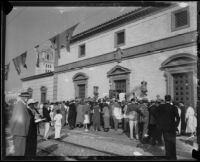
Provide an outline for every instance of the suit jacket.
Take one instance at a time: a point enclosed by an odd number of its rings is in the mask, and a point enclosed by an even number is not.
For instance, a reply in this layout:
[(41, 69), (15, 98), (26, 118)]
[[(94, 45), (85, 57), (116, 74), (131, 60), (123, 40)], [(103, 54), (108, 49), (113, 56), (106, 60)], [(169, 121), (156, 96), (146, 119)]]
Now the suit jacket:
[(176, 129), (180, 121), (180, 118), (178, 113), (178, 109), (174, 106), (169, 103), (164, 103), (166, 104), (162, 104), (156, 108), (155, 112), (158, 128), (164, 131), (174, 131), (172, 132), (176, 131)]
[(15, 104), (14, 107), (11, 120), (11, 131), (12, 135), (19, 136), (26, 136), (28, 135), (30, 123), (31, 117), (27, 109), (27, 106), (21, 101), (17, 101), (19, 102)]
[(51, 121), (50, 113), (50, 109), (49, 111), (48, 108), (44, 106), (43, 107), (43, 117), (47, 119), (44, 121), (49, 122)]

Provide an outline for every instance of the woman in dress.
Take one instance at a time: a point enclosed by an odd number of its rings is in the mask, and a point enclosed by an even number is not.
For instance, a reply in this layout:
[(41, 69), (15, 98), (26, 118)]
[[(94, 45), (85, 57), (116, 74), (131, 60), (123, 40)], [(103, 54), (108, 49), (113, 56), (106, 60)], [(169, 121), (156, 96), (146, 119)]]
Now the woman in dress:
[(186, 133), (190, 134), (191, 136), (189, 137), (193, 137), (196, 131), (197, 123), (197, 118), (196, 120), (194, 109), (190, 106), (189, 106), (186, 112)]
[(77, 105), (77, 111), (76, 124), (79, 128), (81, 128), (83, 124), (84, 119), (83, 108), (83, 100), (81, 100)]
[(96, 101), (94, 102), (93, 113), (94, 111), (93, 118), (93, 127), (95, 131), (100, 131), (100, 107)]

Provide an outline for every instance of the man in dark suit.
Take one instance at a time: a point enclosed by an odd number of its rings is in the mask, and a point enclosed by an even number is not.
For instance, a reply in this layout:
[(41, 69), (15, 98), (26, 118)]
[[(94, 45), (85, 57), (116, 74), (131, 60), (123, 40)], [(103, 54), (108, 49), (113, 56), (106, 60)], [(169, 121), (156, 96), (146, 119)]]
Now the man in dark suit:
[(28, 99), (29, 95), (29, 93), (28, 92), (24, 92), (20, 94), (17, 102), (14, 106), (14, 107), (11, 119), (11, 123), (10, 128), (12, 136), (13, 134), (13, 139), (15, 151), (14, 156), (26, 156), (26, 151), (28, 132), (29, 134), (30, 120), (31, 118), (29, 112), (28, 112), (26, 103)]
[(180, 121), (180, 116), (179, 118), (178, 110), (175, 106), (171, 104), (171, 97), (170, 95), (166, 95), (165, 98), (165, 103), (160, 105), (155, 111), (156, 119), (157, 117), (158, 127), (161, 131), (162, 132), (165, 144), (165, 149), (167, 158), (170, 160), (175, 160), (177, 159), (176, 154), (176, 129)]

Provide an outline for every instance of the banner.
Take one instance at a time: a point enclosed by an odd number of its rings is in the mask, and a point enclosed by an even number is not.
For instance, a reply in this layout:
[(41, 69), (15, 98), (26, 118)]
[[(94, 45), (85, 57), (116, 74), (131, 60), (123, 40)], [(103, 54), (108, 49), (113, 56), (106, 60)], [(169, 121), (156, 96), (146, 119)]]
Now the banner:
[(27, 52), (23, 52), (25, 53), (21, 54), (20, 58), (21, 56), (21, 62), (24, 68), (27, 68), (26, 61)]
[(8, 78), (8, 75), (10, 66), (10, 62), (6, 65), (5, 66), (5, 80), (9, 79)]
[(26, 61), (27, 52), (24, 53), (17, 57), (13, 59), (13, 62), (15, 67), (18, 74), (18, 76), (21, 72), (20, 66), (22, 65), (24, 68), (27, 68)]
[(36, 67), (39, 67), (39, 45), (38, 45), (36, 46), (35, 47), (37, 53), (37, 56)]
[(58, 55), (58, 58), (60, 58), (60, 52), (58, 48), (59, 46), (59, 35), (58, 35), (54, 36), (54, 37), (50, 39), (50, 41), (52, 45), (51, 46), (55, 51)]
[(78, 22), (77, 24), (68, 29), (60, 34), (59, 37), (60, 47), (64, 46), (65, 48), (66, 46), (67, 51), (70, 52), (70, 44), (71, 38), (75, 29), (79, 24)]

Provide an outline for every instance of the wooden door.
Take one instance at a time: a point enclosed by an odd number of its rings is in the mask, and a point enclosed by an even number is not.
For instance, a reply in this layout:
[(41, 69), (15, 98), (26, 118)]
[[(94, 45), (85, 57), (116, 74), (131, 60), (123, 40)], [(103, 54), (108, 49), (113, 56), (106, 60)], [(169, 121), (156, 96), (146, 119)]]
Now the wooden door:
[(177, 73), (179, 74), (175, 74), (173, 75), (174, 85), (174, 100), (177, 102), (182, 102), (187, 105), (188, 105), (188, 104), (193, 106), (194, 102), (194, 98), (193, 93), (194, 95), (193, 88), (193, 77), (192, 73)]
[(120, 93), (123, 92), (125, 93), (126, 91), (126, 80), (116, 80), (115, 83), (115, 88), (116, 92)]
[(80, 84), (78, 85), (79, 89), (79, 97), (81, 98), (85, 98), (85, 84)]

